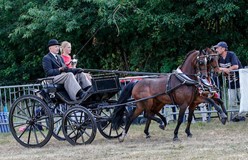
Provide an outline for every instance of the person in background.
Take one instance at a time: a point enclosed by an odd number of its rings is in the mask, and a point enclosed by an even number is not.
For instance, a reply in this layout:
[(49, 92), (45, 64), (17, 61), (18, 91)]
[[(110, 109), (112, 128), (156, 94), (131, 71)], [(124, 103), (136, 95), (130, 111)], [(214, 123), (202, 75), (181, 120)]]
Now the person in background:
[(44, 56), (42, 60), (42, 64), (46, 77), (52, 77), (53, 79), (53, 83), (58, 84), (63, 84), (66, 91), (71, 99), (72, 100), (82, 99), (86, 96), (88, 91), (92, 88), (91, 81), (88, 80), (83, 72), (84, 71), (80, 68), (69, 68), (65, 65), (64, 61), (60, 55), (58, 55), (60, 49), (60, 45), (56, 39), (53, 39), (49, 40), (48, 45), (49, 53)]
[(229, 52), (227, 43), (223, 41), (220, 42), (214, 46), (215, 49), (220, 56), (219, 61), (220, 71), (227, 77), (228, 93), (228, 103), (230, 108), (233, 109), (237, 109), (237, 103), (239, 102), (240, 98), (240, 88), (238, 71), (237, 70), (241, 68), (243, 68), (241, 62), (233, 51), (230, 51)]

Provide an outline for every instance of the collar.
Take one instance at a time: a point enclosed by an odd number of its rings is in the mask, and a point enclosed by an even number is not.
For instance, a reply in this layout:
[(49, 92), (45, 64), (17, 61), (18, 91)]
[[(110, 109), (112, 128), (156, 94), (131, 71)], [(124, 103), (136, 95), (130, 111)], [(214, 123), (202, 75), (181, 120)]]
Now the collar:
[(51, 52), (50, 52), (55, 58), (56, 60), (57, 58), (57, 54), (55, 54)]

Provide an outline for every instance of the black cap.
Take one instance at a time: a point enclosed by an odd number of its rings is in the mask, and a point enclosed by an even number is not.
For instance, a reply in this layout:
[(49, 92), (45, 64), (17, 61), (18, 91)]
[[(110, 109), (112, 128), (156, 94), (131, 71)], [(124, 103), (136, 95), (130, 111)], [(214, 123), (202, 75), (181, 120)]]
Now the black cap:
[(55, 45), (60, 45), (60, 43), (55, 39), (51, 39), (50, 41), (49, 39), (48, 46), (49, 47)]

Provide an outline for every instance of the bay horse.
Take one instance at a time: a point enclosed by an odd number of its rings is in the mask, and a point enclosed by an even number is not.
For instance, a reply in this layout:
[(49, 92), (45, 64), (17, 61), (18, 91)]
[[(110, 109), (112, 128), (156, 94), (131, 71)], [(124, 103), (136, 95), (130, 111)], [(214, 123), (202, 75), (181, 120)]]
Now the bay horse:
[[(131, 87), (127, 87), (122, 92), (126, 97), (131, 96), (137, 101), (136, 108), (133, 113), (129, 116), (127, 118), (126, 124), (122, 135), (119, 139), (120, 142), (124, 141), (126, 135), (133, 120), (137, 117), (144, 111), (149, 119), (155, 120), (154, 115), (157, 114), (162, 120), (166, 124), (166, 120), (159, 112), (165, 104), (174, 104), (178, 105), (179, 109), (179, 113), (178, 122), (176, 127), (174, 131), (174, 140), (178, 140), (178, 131), (183, 119), (184, 114), (186, 109), (189, 107), (189, 113), (188, 124), (185, 131), (189, 137), (191, 137), (190, 126), (192, 119), (194, 110), (198, 104), (203, 102), (210, 103), (215, 107), (219, 108), (218, 107), (213, 100), (207, 97), (202, 95), (199, 91), (199, 87), (201, 87), (199, 80), (199, 73), (201, 73), (201, 77), (207, 77), (208, 71), (206, 67), (204, 67), (207, 63), (211, 64), (215, 71), (219, 71), (218, 62), (214, 56), (210, 56), (212, 53), (211, 49), (207, 48), (202, 52), (194, 50), (188, 53), (183, 63), (176, 72), (159, 78), (144, 79), (135, 84), (130, 83)], [(125, 105), (123, 105), (117, 108), (112, 120), (114, 128), (118, 128), (118, 126), (122, 123), (121, 120), (124, 115)], [(226, 121), (227, 117), (223, 110), (219, 109), (217, 111), (220, 113), (222, 120), (223, 125)], [(119, 99), (119, 103), (123, 103), (127, 98)], [(149, 127), (149, 123), (146, 127)]]

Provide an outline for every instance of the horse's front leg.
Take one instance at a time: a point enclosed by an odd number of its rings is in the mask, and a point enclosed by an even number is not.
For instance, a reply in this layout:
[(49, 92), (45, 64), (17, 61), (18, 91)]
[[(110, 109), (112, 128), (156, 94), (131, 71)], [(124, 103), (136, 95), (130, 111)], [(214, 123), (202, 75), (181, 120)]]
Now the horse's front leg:
[(219, 98), (212, 98), (217, 104), (221, 106), (221, 108), (226, 115), (228, 115), (228, 114), (224, 105), (224, 102)]
[(196, 106), (195, 104), (191, 104), (189, 107), (188, 120), (187, 126), (185, 130), (185, 131), (187, 135), (187, 136), (191, 138), (192, 136), (191, 132), (190, 131), (190, 127), (192, 122), (194, 111), (194, 110)]
[(180, 108), (179, 112), (178, 121), (177, 125), (174, 131), (174, 136), (173, 140), (175, 141), (179, 141), (178, 135), (178, 131), (182, 122), (183, 122), (184, 115), (187, 107), (187, 105), (181, 105)]
[(159, 112), (155, 114), (157, 114), (157, 116), (159, 116), (163, 123), (160, 123), (159, 128), (162, 128), (160, 129), (164, 130), (167, 124), (167, 122), (166, 117), (165, 117), (160, 113)]

